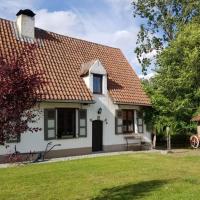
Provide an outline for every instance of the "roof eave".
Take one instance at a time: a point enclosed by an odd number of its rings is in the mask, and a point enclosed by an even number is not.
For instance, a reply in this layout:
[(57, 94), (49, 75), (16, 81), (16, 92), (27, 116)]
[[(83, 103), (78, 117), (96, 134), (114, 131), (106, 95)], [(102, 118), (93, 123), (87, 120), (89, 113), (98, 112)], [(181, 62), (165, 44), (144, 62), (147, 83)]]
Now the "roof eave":
[(41, 100), (37, 102), (42, 102), (57, 103), (73, 103), (88, 104), (93, 104), (97, 102), (93, 100)]
[(115, 101), (112, 103), (119, 105), (128, 105), (141, 106), (152, 107), (152, 104), (139, 103), (125, 102), (121, 102)]

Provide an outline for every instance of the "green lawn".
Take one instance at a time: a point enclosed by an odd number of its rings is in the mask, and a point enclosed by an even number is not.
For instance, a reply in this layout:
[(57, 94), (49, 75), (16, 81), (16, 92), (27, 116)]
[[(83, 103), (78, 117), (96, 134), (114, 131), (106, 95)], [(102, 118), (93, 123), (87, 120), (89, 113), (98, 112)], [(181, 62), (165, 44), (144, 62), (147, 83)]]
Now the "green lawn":
[(35, 164), (4, 169), (0, 169), (0, 200), (34, 200), (50, 200), (88, 200), (121, 200), (144, 199), (171, 200), (175, 199), (179, 200), (200, 199), (200, 154), (194, 155), (190, 153), (179, 153), (166, 155), (156, 154), (134, 154), (115, 156), (94, 158), (46, 164)]

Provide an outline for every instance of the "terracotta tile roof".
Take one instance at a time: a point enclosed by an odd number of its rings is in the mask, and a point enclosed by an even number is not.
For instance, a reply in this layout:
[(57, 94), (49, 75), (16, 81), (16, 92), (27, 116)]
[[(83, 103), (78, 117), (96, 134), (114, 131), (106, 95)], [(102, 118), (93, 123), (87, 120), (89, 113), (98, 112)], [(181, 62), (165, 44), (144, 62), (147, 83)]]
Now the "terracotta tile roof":
[[(124, 56), (120, 49), (94, 43), (57, 34), (36, 28), (35, 33), (36, 38), (35, 41), (39, 46), (34, 51), (36, 66), (31, 70), (43, 71), (45, 80), (48, 80), (48, 84), (40, 88), (41, 92), (43, 92), (43, 100), (55, 100), (78, 101), (92, 101), (93, 99), (92, 94), (86, 86), (83, 79), (80, 75), (81, 65), (90, 61), (99, 59), (105, 68), (108, 74), (108, 89), (111, 97), (115, 103), (120, 103), (142, 105), (150, 105), (149, 99), (143, 90), (139, 79), (134, 71)], [(4, 19), (0, 19), (0, 48), (1, 52), (4, 56), (11, 57), (11, 48), (22, 49), (25, 42), (26, 44), (26, 38), (19, 39), (19, 36), (17, 32), (15, 23)]]

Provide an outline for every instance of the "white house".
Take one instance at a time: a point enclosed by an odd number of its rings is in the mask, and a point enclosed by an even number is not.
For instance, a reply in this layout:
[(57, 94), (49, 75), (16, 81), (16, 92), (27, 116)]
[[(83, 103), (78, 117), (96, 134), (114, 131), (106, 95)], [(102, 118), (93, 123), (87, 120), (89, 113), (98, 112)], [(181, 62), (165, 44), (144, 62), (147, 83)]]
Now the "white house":
[(143, 147), (142, 142), (151, 142), (151, 134), (147, 131), (143, 119), (143, 114), (140, 112), (141, 108), (150, 106), (149, 99), (143, 90), (139, 79), (134, 71), (122, 53), (120, 49), (98, 44), (53, 33), (34, 27), (35, 15), (31, 10), (20, 10), (17, 14), (17, 18), (16, 22), (0, 19), (0, 48), (3, 55), (12, 57), (10, 49), (22, 49), (25, 44), (34, 43), (38, 46), (34, 51), (36, 64), (33, 66), (33, 70), (42, 71), (44, 78), (49, 83), (40, 89), (43, 94), (43, 100), (38, 104), (40, 112), (40, 117), (37, 123), (32, 125), (42, 129), (37, 133), (23, 133), (19, 140), (9, 144), (9, 148), (0, 147), (0, 158), (13, 151), (15, 144), (19, 152), (28, 152), (33, 151), (37, 152), (44, 151), (46, 145), (50, 140), (54, 144), (62, 144), (50, 152), (49, 156), (54, 157), (71, 155), (86, 154), (98, 151), (118, 151), (126, 149), (127, 136), (131, 136), (134, 149), (140, 149)]

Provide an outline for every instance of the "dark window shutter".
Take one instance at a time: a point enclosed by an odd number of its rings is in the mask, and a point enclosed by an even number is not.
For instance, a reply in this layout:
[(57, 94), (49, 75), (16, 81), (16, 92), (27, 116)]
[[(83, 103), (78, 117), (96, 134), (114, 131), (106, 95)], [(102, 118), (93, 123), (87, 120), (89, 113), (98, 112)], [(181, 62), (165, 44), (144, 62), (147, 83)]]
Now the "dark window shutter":
[(115, 134), (122, 134), (123, 133), (122, 129), (123, 127), (122, 114), (122, 110), (116, 110), (115, 117)]
[(144, 126), (143, 113), (139, 111), (137, 111), (137, 121), (138, 133), (143, 133), (144, 131)]
[(80, 109), (79, 112), (79, 137), (87, 137), (87, 110), (85, 109)]
[(6, 143), (20, 143), (21, 139), (21, 134), (20, 134), (15, 137), (11, 137), (7, 139), (6, 138)]
[(45, 140), (56, 139), (56, 110), (54, 109), (45, 109), (44, 112), (44, 138)]

